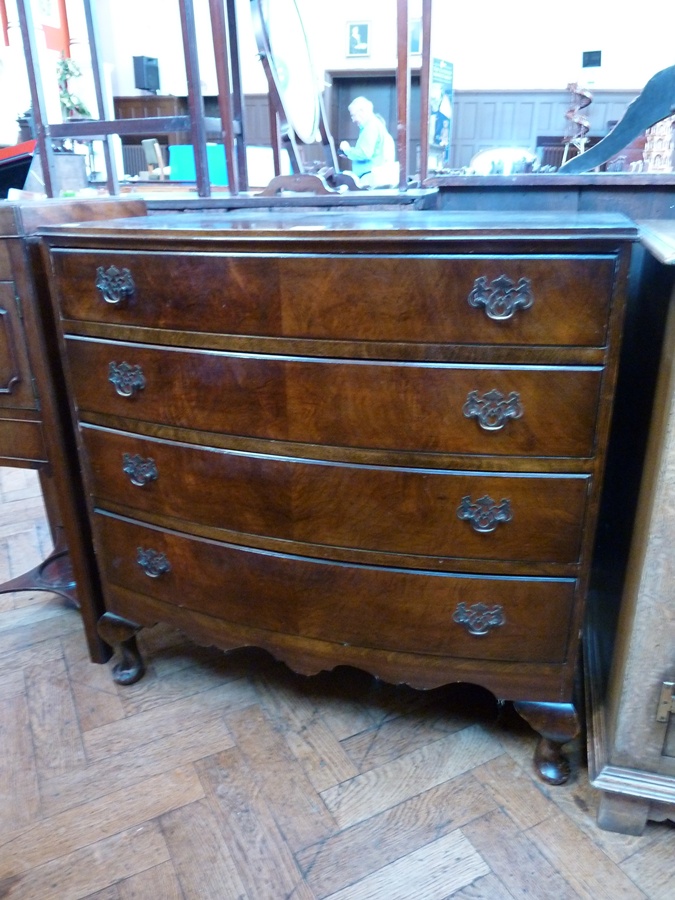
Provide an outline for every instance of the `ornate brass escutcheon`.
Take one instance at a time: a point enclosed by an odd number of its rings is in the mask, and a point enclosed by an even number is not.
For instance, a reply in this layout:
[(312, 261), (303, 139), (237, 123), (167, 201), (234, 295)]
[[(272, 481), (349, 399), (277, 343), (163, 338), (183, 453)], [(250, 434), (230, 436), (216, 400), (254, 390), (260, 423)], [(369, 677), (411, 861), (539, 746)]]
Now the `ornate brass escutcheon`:
[(109, 380), (114, 386), (117, 394), (124, 397), (130, 397), (145, 387), (145, 378), (140, 366), (136, 365), (133, 366), (125, 362), (118, 365), (114, 362), (110, 362), (109, 367)]
[(506, 622), (502, 606), (498, 604), (491, 606), (478, 602), (467, 608), (466, 603), (460, 602), (453, 616), (453, 621), (465, 627), (468, 633), (478, 636), (486, 635), (492, 628), (503, 626)]
[(512, 318), (517, 309), (528, 309), (533, 305), (534, 299), (531, 290), (530, 280), (523, 277), (516, 284), (505, 275), (501, 275), (489, 284), (486, 276), (482, 276), (476, 279), (472, 290), (468, 296), (468, 302), (473, 308), (484, 307), (486, 315), (493, 320), (500, 321)]
[(158, 478), (158, 469), (153, 459), (149, 458), (145, 459), (138, 454), (132, 455), (125, 453), (123, 455), (123, 472), (128, 475), (132, 484), (143, 487), (148, 483)]
[(97, 267), (95, 286), (107, 304), (118, 305), (133, 295), (135, 291), (135, 285), (129, 269), (125, 268), (121, 270), (114, 266), (110, 266), (106, 271), (103, 267)]
[(457, 510), (458, 518), (470, 522), (475, 531), (482, 533), (489, 533), (494, 531), (500, 522), (507, 523), (514, 517), (508, 499), (504, 499), (498, 504), (490, 497), (486, 495), (473, 503), (470, 496), (463, 497), (460, 505)]
[(137, 563), (144, 571), (147, 576), (151, 578), (157, 578), (164, 574), (171, 572), (172, 567), (165, 554), (151, 549), (144, 549), (138, 546), (137, 551)]
[(516, 392), (512, 392), (506, 397), (500, 392), (495, 389), (484, 394), (481, 399), (476, 391), (472, 391), (467, 395), (467, 399), (463, 407), (463, 415), (468, 418), (476, 418), (481, 428), (487, 431), (498, 431), (503, 429), (509, 419), (519, 419), (523, 414), (523, 408), (520, 402), (520, 395)]

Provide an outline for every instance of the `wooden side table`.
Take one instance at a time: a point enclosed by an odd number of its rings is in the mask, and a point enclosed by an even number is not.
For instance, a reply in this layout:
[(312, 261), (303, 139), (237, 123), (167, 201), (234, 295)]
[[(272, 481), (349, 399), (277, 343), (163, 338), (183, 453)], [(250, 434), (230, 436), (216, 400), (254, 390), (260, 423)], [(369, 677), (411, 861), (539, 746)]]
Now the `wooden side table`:
[[(589, 774), (592, 785), (602, 791), (597, 823), (603, 828), (628, 834), (641, 834), (648, 820), (675, 819), (675, 321), (675, 280), (674, 276), (638, 506), (608, 682), (598, 675), (601, 634), (591, 624), (586, 633), (586, 656), (589, 742)], [(641, 242), (661, 264), (675, 268), (675, 221), (651, 221), (641, 223)]]
[(29, 572), (0, 585), (0, 593), (23, 590), (43, 590), (59, 594), (81, 608), (91, 657), (102, 662), (109, 656), (109, 651), (96, 632), (97, 610), (103, 609), (98, 582), (90, 557), (89, 542), (73, 438), (68, 425), (70, 418), (64, 396), (53, 319), (35, 231), (43, 225), (105, 219), (122, 215), (138, 215), (146, 211), (143, 201), (97, 199), (91, 200), (0, 201), (0, 466), (32, 468), (38, 470), (54, 547), (49, 557)]

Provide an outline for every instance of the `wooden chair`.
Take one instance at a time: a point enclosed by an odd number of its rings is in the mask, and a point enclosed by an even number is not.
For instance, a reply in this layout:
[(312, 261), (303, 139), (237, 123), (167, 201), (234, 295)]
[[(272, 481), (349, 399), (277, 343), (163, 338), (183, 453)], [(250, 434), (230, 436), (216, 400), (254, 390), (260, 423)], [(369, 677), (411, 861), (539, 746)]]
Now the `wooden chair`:
[(148, 172), (151, 178), (156, 169), (160, 181), (165, 180), (165, 166), (162, 147), (156, 138), (144, 139), (140, 142), (145, 155), (146, 164)]

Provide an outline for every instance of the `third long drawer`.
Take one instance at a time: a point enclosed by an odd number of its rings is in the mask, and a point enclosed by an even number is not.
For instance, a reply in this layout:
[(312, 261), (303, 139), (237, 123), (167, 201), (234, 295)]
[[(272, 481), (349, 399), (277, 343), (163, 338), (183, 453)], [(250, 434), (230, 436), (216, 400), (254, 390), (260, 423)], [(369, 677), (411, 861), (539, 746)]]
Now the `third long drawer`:
[(151, 515), (189, 522), (242, 535), (257, 535), (275, 540), (387, 553), (428, 555), (436, 557), (572, 564), (579, 560), (586, 504), (592, 478), (586, 474), (512, 474), (349, 464), (225, 450), (163, 440), (86, 425), (81, 429), (92, 476), (91, 488), (96, 506), (128, 508), (140, 517)]

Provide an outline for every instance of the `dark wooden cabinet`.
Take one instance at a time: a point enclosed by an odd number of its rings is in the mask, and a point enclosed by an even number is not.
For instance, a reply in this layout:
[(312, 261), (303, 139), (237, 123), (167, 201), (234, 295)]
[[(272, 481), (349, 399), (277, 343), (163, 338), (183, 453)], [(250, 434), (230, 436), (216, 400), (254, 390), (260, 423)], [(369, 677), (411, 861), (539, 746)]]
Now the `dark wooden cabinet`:
[(133, 636), (139, 627), (166, 620), (197, 640), (224, 648), (259, 645), (308, 675), (340, 664), (357, 666), (388, 680), (428, 689), (451, 681), (476, 682), (514, 705), (541, 735), (535, 762), (544, 779), (557, 784), (568, 776), (561, 746), (578, 732), (573, 687), (617, 365), (628, 260), (635, 229), (624, 217), (383, 212), (282, 214), (158, 216), (44, 231), (53, 295), (106, 604), (99, 631), (123, 653), (116, 678), (132, 682), (143, 672)]
[(658, 220), (641, 222), (641, 241), (663, 268), (661, 273), (670, 292), (647, 447), (618, 623), (612, 629), (602, 607), (612, 601), (613, 582), (593, 591), (585, 637), (584, 665), (588, 714), (588, 756), (590, 781), (600, 792), (598, 824), (605, 829), (628, 834), (641, 834), (648, 820), (675, 820), (675, 583), (673, 579), (673, 547), (675, 536), (675, 221)]
[(118, 96), (113, 98), (114, 114), (114, 119), (136, 119), (149, 118), (147, 134), (122, 135), (122, 144), (139, 144), (143, 138), (155, 138), (165, 144), (185, 143), (189, 142), (189, 134), (181, 132), (174, 132), (166, 134), (158, 134), (152, 128), (152, 117), (188, 116), (188, 102), (185, 96), (179, 97), (164, 95), (143, 94), (135, 96)]

